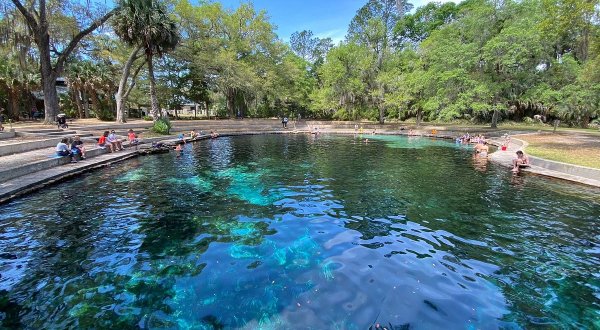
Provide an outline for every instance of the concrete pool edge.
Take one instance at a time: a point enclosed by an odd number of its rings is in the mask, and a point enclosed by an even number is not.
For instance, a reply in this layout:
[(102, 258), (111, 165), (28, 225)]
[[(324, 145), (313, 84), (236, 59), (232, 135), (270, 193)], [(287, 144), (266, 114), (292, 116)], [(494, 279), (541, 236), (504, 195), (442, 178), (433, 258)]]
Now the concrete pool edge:
[[(140, 150), (128, 150), (123, 153), (109, 153), (75, 164), (67, 164), (13, 179), (3, 183), (0, 192), (0, 205), (22, 196), (99, 168), (140, 156)], [(578, 168), (584, 168), (587, 172), (589, 168), (551, 161), (531, 156), (533, 166), (524, 172), (564, 180), (596, 187), (600, 187), (600, 180), (577, 175)], [(506, 152), (496, 151), (490, 154), (490, 160), (501, 165), (511, 167), (512, 155), (515, 151), (526, 147), (526, 142), (516, 139), (512, 139), (511, 144)], [(292, 130), (287, 131), (231, 132), (220, 134), (221, 137), (272, 134), (312, 134), (309, 130)], [(356, 135), (356, 132), (348, 130), (324, 129), (318, 133), (349, 135)], [(453, 135), (437, 134), (419, 134), (420, 137), (443, 139), (455, 139)], [(563, 168), (572, 170), (574, 174), (565, 173), (549, 169), (556, 162)], [(409, 134), (402, 132), (382, 132), (376, 135), (397, 135), (406, 136)], [(171, 145), (181, 143), (179, 139), (165, 139), (161, 142)], [(187, 143), (211, 138), (207, 135), (193, 139), (186, 139)], [(493, 139), (491, 143), (498, 146), (501, 144)], [(366, 133), (361, 135), (370, 136)], [(599, 175), (600, 171), (595, 169)]]
[[(600, 170), (592, 168), (576, 165), (559, 162), (528, 155), (532, 166), (522, 170), (524, 172), (553, 178), (600, 188)], [(526, 151), (528, 144), (527, 142), (513, 137), (508, 145), (507, 150), (503, 151), (500, 149), (490, 154), (489, 159), (494, 162), (509, 168), (513, 167), (512, 162), (514, 153), (518, 150)], [(492, 140), (492, 144), (499, 147), (502, 143), (498, 140)]]

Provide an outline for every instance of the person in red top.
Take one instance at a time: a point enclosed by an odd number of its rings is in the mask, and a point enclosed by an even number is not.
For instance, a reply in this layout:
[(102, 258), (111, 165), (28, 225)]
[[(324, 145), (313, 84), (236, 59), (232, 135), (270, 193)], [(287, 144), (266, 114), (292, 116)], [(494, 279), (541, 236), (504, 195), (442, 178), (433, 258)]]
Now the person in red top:
[(134, 131), (131, 129), (129, 129), (128, 134), (128, 140), (130, 145), (137, 145), (139, 142)]
[(107, 138), (109, 134), (109, 131), (105, 131), (100, 137), (98, 140), (98, 146), (102, 147), (100, 148), (104, 148), (108, 147), (109, 148), (111, 153), (114, 152), (114, 149), (112, 144), (107, 141)]

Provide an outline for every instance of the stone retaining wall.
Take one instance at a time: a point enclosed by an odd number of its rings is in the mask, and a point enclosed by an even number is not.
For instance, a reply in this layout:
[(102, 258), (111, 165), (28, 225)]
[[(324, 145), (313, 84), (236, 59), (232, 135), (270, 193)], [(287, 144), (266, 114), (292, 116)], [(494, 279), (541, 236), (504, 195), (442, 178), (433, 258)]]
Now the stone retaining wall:
[(61, 140), (60, 136), (59, 138), (35, 141), (27, 141), (8, 145), (4, 145), (0, 146), (0, 157), (13, 154), (26, 152), (38, 149), (53, 147), (57, 145)]

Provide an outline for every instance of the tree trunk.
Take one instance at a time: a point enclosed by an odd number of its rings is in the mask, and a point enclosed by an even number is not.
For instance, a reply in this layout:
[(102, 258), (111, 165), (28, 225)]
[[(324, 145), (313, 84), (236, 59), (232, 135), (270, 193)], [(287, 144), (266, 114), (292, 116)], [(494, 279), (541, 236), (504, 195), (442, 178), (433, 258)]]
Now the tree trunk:
[(150, 89), (151, 111), (151, 115), (154, 122), (158, 120), (161, 114), (159, 105), (156, 93), (156, 87), (153, 66), (153, 53), (147, 54), (148, 70), (150, 82)]
[(380, 105), (379, 108), (379, 122), (382, 126), (384, 124), (385, 116), (385, 111), (384, 107)]
[(93, 110), (94, 108), (95, 115), (97, 119), (101, 119), (101, 112), (102, 110), (101, 103), (98, 96), (97, 92), (94, 90), (90, 90), (92, 104)]
[(416, 122), (417, 128), (420, 127), (421, 123), (422, 115), (421, 109), (417, 110), (417, 115)]
[(228, 113), (231, 118), (235, 112), (235, 99), (236, 93), (234, 88), (228, 88), (227, 91), (227, 107)]
[(584, 115), (581, 119), (581, 127), (586, 129), (589, 128), (590, 118), (590, 116)]
[(74, 97), (78, 112), (78, 115), (80, 119), (83, 118), (84, 113), (83, 108), (82, 102), (80, 97), (81, 95), (79, 88), (73, 88), (73, 97)]
[(116, 114), (117, 112), (116, 121), (119, 123), (125, 123), (126, 121), (124, 114), (124, 109), (125, 95), (127, 86), (127, 82), (130, 74), (131, 68), (133, 64), (136, 59), (141, 47), (137, 47), (130, 55), (123, 69), (122, 75), (119, 84), (118, 90), (115, 96), (116, 104)]
[[(44, 107), (45, 115), (44, 124), (50, 124), (54, 122), (59, 110), (58, 94), (56, 90), (56, 77), (52, 74), (45, 75), (42, 73), (43, 77), (42, 80), (43, 85), (44, 101)], [(42, 68), (42, 72), (45, 70)], [(48, 62), (48, 66), (50, 65)]]
[(10, 101), (9, 104), (10, 108), (8, 112), (8, 117), (14, 120), (18, 120), (20, 115), (19, 110), (19, 95), (18, 90), (17, 88), (13, 86), (13, 88), (9, 88), (8, 91)]
[(83, 103), (84, 110), (84, 114), (85, 118), (89, 118), (90, 117), (89, 108), (89, 99), (87, 94), (83, 88), (81, 91)]
[(44, 107), (45, 115), (44, 124), (50, 124), (54, 122), (55, 118), (58, 113), (59, 109), (58, 95), (56, 89), (56, 80), (57, 76), (52, 67), (50, 51), (50, 43), (47, 22), (41, 22), (39, 31), (35, 31), (38, 33), (38, 42), (37, 42), (40, 53), (40, 72), (42, 79), (44, 99)]
[(497, 109), (494, 109), (493, 116), (492, 114), (492, 119), (491, 128), (497, 128), (497, 123), (499, 115), (499, 113)]

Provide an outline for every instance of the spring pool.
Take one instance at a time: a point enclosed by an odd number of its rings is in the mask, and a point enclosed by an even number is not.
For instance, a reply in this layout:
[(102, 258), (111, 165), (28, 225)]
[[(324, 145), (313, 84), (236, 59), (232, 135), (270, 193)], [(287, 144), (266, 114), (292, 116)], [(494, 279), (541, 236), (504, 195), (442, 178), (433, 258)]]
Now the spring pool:
[(101, 169), (0, 206), (0, 327), (22, 327), (36, 329), (77, 328), (288, 329), (365, 329), (378, 323), (393, 329), (600, 328), (600, 190), (530, 175), (513, 176), (508, 169), (474, 158), (471, 150), (442, 140), (385, 136), (353, 137), (349, 136), (265, 135), (241, 137), (226, 137), (185, 145), (183, 155), (170, 154), (138, 158)]

